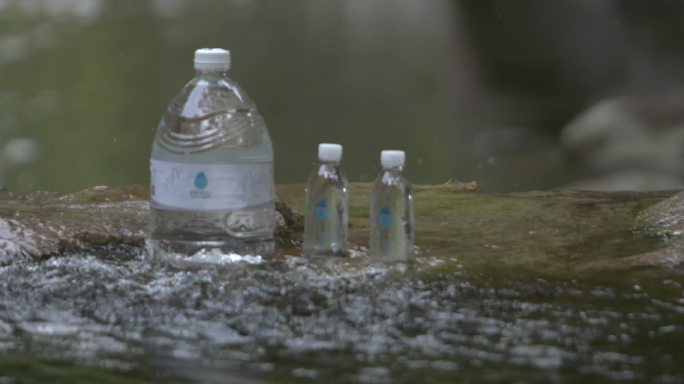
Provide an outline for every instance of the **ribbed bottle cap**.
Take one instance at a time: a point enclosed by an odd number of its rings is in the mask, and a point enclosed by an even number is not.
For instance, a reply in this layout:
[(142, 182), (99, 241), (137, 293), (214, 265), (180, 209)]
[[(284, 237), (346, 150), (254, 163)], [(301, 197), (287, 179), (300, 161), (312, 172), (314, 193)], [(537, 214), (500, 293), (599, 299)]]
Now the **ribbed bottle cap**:
[(320, 161), (331, 161), (340, 162), (342, 155), (342, 145), (329, 143), (320, 143), (318, 149), (318, 157)]
[(231, 60), (230, 51), (219, 48), (204, 48), (195, 50), (194, 59), (194, 66), (196, 70), (222, 70), (226, 71), (230, 68)]
[(381, 163), (382, 167), (387, 168), (403, 167), (405, 162), (405, 152), (401, 150), (383, 150), (381, 153)]

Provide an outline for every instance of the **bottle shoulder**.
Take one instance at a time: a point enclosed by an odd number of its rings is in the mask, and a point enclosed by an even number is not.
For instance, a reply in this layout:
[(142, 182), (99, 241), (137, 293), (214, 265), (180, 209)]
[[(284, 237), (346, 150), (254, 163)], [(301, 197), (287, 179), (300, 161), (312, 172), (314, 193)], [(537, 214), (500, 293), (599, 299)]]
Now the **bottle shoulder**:
[(348, 182), (345, 176), (339, 166), (323, 163), (325, 164), (318, 164), (312, 173), (311, 173), (308, 181), (309, 185), (317, 183), (322, 183), (334, 185), (343, 187), (346, 189), (348, 186)]
[(401, 172), (393, 171), (383, 171), (376, 179), (374, 183), (375, 187), (392, 187), (405, 189), (412, 192), (412, 187), (410, 182)]
[(197, 76), (189, 81), (172, 100), (168, 108), (168, 112), (180, 117), (189, 118), (200, 118), (220, 112), (235, 111), (249, 111), (255, 114), (258, 113), (255, 103), (239, 85), (234, 81), (227, 77), (208, 77)]
[(203, 76), (199, 75), (190, 81), (169, 105), (157, 128), (154, 144), (176, 154), (185, 154), (205, 152), (220, 148), (238, 149), (243, 148), (247, 151), (261, 147), (272, 152), (270, 136), (265, 121), (258, 112), (254, 103), (235, 82), (224, 76)]

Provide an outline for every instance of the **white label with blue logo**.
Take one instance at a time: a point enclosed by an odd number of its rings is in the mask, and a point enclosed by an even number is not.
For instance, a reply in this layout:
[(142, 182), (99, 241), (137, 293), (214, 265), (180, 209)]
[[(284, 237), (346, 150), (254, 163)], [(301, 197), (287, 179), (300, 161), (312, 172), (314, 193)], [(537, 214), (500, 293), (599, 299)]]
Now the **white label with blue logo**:
[(173, 162), (151, 159), (151, 199), (156, 203), (175, 208), (197, 210), (234, 210), (267, 203), (273, 200), (273, 178), (272, 163), (203, 164)]

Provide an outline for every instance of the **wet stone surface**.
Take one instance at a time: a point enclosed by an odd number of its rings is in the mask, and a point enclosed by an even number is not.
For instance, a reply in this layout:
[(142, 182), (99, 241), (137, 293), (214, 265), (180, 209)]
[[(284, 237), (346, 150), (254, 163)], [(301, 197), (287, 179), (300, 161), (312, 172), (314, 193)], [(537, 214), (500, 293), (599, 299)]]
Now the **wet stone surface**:
[(87, 255), (72, 255), (36, 262), (18, 263), (0, 268), (0, 372), (9, 379), (28, 373), (40, 381), (36, 366), (47, 366), (52, 377), (70, 378), (73, 370), (91, 380), (101, 376), (115, 382), (158, 380), (200, 382), (223, 382), (232, 378), (260, 382), (286, 382), (328, 379), (355, 382), (452, 382), (456, 379), (496, 382), (527, 381), (621, 381), (682, 382), (684, 300), (680, 274), (634, 276), (628, 284), (619, 280), (590, 281), (511, 277), (470, 276), (466, 273), (434, 274), (432, 258), (411, 265), (373, 266), (363, 258), (323, 262), (287, 256), (286, 261), (254, 265), (239, 262), (227, 269), (188, 272), (149, 267), (142, 256), (126, 261), (107, 260)]
[[(147, 186), (134, 186), (114, 188), (99, 186), (76, 193), (64, 195), (42, 192), (24, 195), (18, 195), (8, 192), (0, 192), (0, 265), (10, 263), (17, 259), (39, 259), (72, 252), (87, 252), (106, 257), (127, 258), (144, 247), (148, 228), (148, 201), (149, 191)], [(286, 205), (282, 200), (278, 199), (276, 203), (278, 214), (278, 224), (276, 238), (278, 245), (285, 247), (296, 246), (300, 240), (303, 223), (301, 216)]]
[[(75, 382), (307, 382), (318, 381), (376, 383), (427, 382), (633, 382), (684, 383), (684, 278), (679, 264), (635, 264), (633, 258), (672, 249), (676, 242), (637, 232), (635, 217), (672, 194), (590, 194), (554, 192), (494, 196), (460, 193), (451, 186), (417, 188), (419, 253), (412, 264), (376, 265), (364, 257), (363, 241), (365, 202), (362, 197), (351, 202), (353, 257), (323, 260), (298, 258), (297, 248), (282, 248), (278, 260), (232, 257), (220, 268), (183, 271), (149, 264), (142, 247), (132, 245), (112, 253), (76, 250), (37, 257), (9, 257), (0, 267), (0, 383), (41, 382), (56, 380)], [(299, 186), (282, 186), (278, 194), (295, 209), (301, 204)], [(363, 197), (366, 185), (352, 185), (352, 191)]]

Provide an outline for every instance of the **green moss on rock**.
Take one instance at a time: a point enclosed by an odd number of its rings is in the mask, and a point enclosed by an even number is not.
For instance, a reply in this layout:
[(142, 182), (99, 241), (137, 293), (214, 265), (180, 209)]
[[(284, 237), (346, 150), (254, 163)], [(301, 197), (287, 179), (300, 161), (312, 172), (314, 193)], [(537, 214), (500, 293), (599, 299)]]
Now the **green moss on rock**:
[[(414, 262), (420, 269), (432, 273), (452, 273), (464, 270), (491, 274), (528, 271), (546, 274), (561, 274), (611, 271), (647, 267), (680, 265), (683, 246), (677, 241), (664, 242), (662, 234), (676, 234), (683, 230), (684, 196), (673, 192), (595, 192), (553, 191), (504, 194), (480, 194), (475, 183), (451, 183), (442, 185), (415, 187), (417, 220), (416, 227), (416, 244), (419, 250)], [(17, 257), (43, 257), (64, 252), (93, 251), (108, 255), (126, 255), (129, 248), (141, 248), (147, 235), (148, 190), (144, 185), (117, 188), (97, 187), (67, 195), (40, 193), (21, 195), (3, 193), (0, 198), (0, 260)], [(298, 255), (303, 232), (304, 185), (299, 184), (277, 186), (279, 221), (277, 239), (282, 255)], [(362, 251), (368, 242), (369, 201), (372, 187), (371, 183), (351, 183), (350, 188), (350, 240), (352, 248)]]

